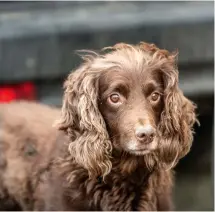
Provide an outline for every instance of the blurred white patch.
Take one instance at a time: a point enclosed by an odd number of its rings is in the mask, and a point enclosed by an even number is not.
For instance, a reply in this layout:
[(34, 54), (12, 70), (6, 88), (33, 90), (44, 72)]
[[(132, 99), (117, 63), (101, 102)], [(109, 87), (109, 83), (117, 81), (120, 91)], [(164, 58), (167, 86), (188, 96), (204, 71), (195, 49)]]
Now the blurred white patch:
[(127, 146), (127, 150), (133, 154), (138, 155), (144, 155), (149, 153), (157, 148), (158, 144), (158, 141), (155, 137), (151, 143), (147, 144), (146, 145), (142, 144), (136, 140), (132, 140), (128, 142)]
[(138, 134), (144, 133), (147, 134), (151, 133), (155, 131), (153, 127), (149, 124), (148, 124), (144, 126), (142, 125), (138, 126), (136, 129), (135, 133)]
[(128, 142), (128, 144), (127, 148), (130, 150), (136, 150), (137, 148), (137, 141), (132, 140)]

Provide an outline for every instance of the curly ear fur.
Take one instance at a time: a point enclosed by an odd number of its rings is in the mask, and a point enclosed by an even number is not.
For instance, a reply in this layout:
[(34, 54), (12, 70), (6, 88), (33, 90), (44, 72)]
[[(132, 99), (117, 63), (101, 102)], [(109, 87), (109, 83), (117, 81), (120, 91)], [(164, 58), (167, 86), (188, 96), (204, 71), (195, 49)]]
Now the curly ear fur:
[(59, 129), (63, 130), (67, 133), (71, 140), (69, 147), (69, 151), (76, 161), (79, 164), (88, 170), (90, 177), (105, 176), (110, 172), (112, 165), (110, 160), (110, 156), (112, 151), (112, 145), (109, 138), (102, 115), (101, 115), (97, 105), (98, 93), (98, 84), (99, 70), (97, 71), (90, 67), (90, 63), (84, 63), (77, 71), (71, 73), (66, 81), (64, 85), (65, 90), (64, 95), (61, 118), (57, 123)]
[(184, 96), (182, 92), (178, 86), (178, 70), (168, 69), (165, 70), (163, 70), (164, 76), (164, 84), (165, 88), (164, 93), (164, 110), (161, 115), (161, 120), (159, 128), (161, 135), (160, 143), (159, 154), (158, 158), (162, 160), (163, 164), (161, 164), (170, 168), (177, 164), (178, 160), (183, 157), (189, 152), (193, 139), (193, 124), (197, 121), (195, 111), (196, 106), (189, 100)]

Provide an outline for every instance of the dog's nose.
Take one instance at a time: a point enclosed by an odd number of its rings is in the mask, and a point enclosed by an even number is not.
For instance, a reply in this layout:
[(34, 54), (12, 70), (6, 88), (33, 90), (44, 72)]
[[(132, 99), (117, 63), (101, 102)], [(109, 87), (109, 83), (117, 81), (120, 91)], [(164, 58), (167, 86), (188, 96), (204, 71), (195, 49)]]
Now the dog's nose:
[(150, 125), (141, 126), (143, 125), (139, 126), (138, 126), (135, 131), (135, 133), (137, 140), (141, 142), (148, 143), (152, 141), (155, 135), (155, 131), (154, 127), (153, 127)]

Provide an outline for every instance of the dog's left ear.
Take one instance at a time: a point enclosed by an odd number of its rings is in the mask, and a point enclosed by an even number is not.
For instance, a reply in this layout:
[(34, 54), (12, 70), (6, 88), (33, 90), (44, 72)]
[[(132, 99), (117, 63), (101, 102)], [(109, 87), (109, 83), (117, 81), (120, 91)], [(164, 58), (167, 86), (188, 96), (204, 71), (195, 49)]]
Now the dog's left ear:
[(193, 138), (193, 126), (195, 122), (197, 122), (195, 111), (196, 107), (194, 103), (187, 99), (183, 94), (183, 93), (178, 86), (178, 71), (173, 69), (167, 70), (167, 69), (163, 71), (164, 73), (164, 84), (165, 88), (164, 93), (164, 110), (161, 115), (161, 120), (159, 128), (161, 133), (160, 138), (159, 158), (162, 160), (166, 167), (168, 167), (176, 165), (178, 161), (188, 153), (192, 144)]
[(181, 127), (179, 132), (182, 143), (181, 153), (180, 153), (179, 157), (180, 157), (179, 159), (183, 157), (189, 152), (193, 139), (193, 135), (194, 131), (193, 130), (193, 126), (195, 123), (196, 122), (199, 124), (198, 120), (197, 120), (195, 111), (196, 107), (196, 105), (191, 101), (184, 96), (182, 92), (180, 92), (182, 104), (180, 105), (182, 106), (181, 109), (182, 113), (180, 121), (180, 125)]

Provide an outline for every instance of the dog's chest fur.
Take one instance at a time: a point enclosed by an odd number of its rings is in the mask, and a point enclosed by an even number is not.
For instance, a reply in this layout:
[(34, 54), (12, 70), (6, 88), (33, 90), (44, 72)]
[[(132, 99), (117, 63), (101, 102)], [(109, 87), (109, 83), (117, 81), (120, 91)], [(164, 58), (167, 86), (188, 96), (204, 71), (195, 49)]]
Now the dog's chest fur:
[(63, 204), (67, 205), (66, 208), (76, 210), (99, 210), (110, 211), (114, 210), (127, 211), (132, 211), (136, 210), (139, 202), (141, 187), (146, 186), (145, 182), (147, 182), (149, 175), (144, 174), (142, 171), (138, 171), (129, 176), (123, 176), (116, 172), (110, 173), (105, 179), (105, 183), (101, 178), (95, 179), (89, 179), (86, 172), (83, 170), (76, 170), (67, 175), (68, 183), (64, 184), (63, 195)]

